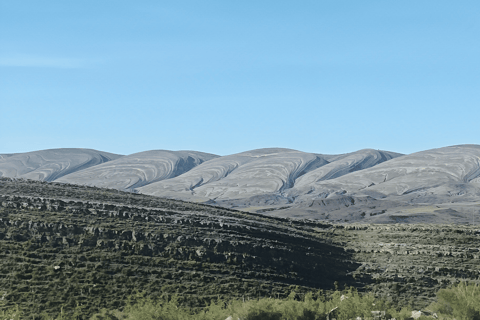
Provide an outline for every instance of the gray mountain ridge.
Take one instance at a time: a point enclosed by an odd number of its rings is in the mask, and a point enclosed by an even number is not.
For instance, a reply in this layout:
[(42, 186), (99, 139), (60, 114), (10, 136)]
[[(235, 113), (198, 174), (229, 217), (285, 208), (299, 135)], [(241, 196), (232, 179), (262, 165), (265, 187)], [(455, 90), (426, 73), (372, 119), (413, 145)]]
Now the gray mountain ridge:
[(172, 178), (182, 174), (201, 164), (218, 156), (201, 152), (187, 151), (152, 150), (129, 155), (95, 166), (66, 175), (55, 181), (75, 184), (111, 188), (123, 190), (132, 190), (157, 181)]
[(0, 155), (0, 177), (22, 178), (27, 179), (47, 181), (53, 181), (71, 173), (89, 168), (90, 167), (122, 157), (121, 155), (90, 149), (73, 148), (62, 148), (58, 149), (50, 149), (23, 153), (11, 154), (4, 154)]
[(157, 195), (175, 192), (178, 197), (202, 202), (219, 199), (230, 199), (246, 195), (251, 196), (271, 192), (280, 192), (293, 186), (296, 178), (309, 171), (329, 163), (322, 155), (307, 153), (289, 149), (272, 148), (248, 151), (218, 158), (204, 164), (176, 178), (157, 182), (138, 189), (142, 194)]
[(404, 155), (394, 152), (369, 149), (338, 155), (327, 155), (282, 148), (259, 149), (223, 156), (193, 151), (178, 151), (154, 150), (123, 156), (87, 149), (53, 149), (17, 154), (0, 154), (0, 176), (14, 177), (110, 188), (182, 200), (209, 204), (251, 212), (284, 217), (318, 219), (335, 222), (410, 223), (424, 222), (463, 223), (472, 222), (476, 218), (480, 223), (480, 145), (457, 145)]

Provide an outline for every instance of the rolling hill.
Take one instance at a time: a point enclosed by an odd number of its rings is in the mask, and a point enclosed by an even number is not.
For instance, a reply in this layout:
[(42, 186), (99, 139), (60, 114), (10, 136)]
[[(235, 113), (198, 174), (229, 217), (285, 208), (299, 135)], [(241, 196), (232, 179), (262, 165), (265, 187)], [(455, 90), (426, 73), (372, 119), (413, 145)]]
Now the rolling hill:
[(67, 318), (86, 319), (103, 309), (121, 309), (140, 294), (150, 298), (178, 299), (179, 303), (193, 307), (204, 307), (212, 301), (235, 299), (257, 299), (261, 297), (285, 298), (293, 292), (300, 297), (311, 291), (320, 298), (327, 298), (331, 289), (354, 286), (360, 291), (366, 291), (400, 306), (408, 305), (419, 310), (433, 302), (437, 291), (459, 281), (478, 283), (480, 253), (478, 247), (479, 227), (425, 224), (404, 225), (354, 224), (331, 224), (309, 220), (287, 219), (110, 189), (51, 182), (6, 178), (0, 179), (0, 310), (19, 307), (25, 319), (36, 319), (42, 314), (47, 318)]
[(72, 148), (63, 148), (59, 149), (52, 149), (13, 154), (4, 154), (0, 155), (0, 177), (20, 178), (44, 181), (53, 181), (71, 173), (86, 169), (96, 165), (120, 158), (120, 155), (89, 149)]
[(133, 154), (122, 157), (110, 162), (101, 164), (93, 167), (64, 176), (56, 181), (60, 182), (117, 189), (122, 190), (131, 190), (159, 181), (176, 177), (188, 171), (204, 162), (219, 157), (215, 155), (199, 152), (181, 151), (152, 150)]
[(0, 172), (1, 176), (110, 188), (181, 200), (207, 204), (282, 217), (307, 218), (336, 222), (353, 222), (357, 221), (387, 223), (403, 222), (410, 223), (423, 222), (464, 223), (471, 221), (480, 213), (480, 145), (459, 145), (423, 151), (407, 155), (387, 151), (364, 149), (355, 152), (337, 155), (310, 153), (284, 148), (270, 148), (253, 150), (225, 156), (218, 156), (202, 152), (155, 150), (122, 156), (86, 149), (57, 149), (18, 154), (4, 154), (0, 156)]

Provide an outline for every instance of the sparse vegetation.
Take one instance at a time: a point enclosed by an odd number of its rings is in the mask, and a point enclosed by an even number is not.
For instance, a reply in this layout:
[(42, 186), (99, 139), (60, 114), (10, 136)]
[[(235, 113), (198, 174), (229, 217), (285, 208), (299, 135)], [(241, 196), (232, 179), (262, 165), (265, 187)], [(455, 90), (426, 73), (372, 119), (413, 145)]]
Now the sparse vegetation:
[(285, 299), (265, 298), (244, 301), (240, 300), (220, 301), (215, 301), (205, 308), (198, 310), (189, 309), (179, 306), (178, 301), (174, 299), (169, 301), (154, 301), (150, 299), (143, 299), (135, 304), (127, 306), (123, 312), (111, 312), (119, 319), (137, 319), (188, 320), (192, 319), (209, 320), (239, 319), (246, 320), (301, 320), (326, 319), (328, 315), (339, 320), (350, 319), (357, 316), (365, 317), (372, 317), (372, 312), (388, 308), (387, 317), (392, 313), (397, 315), (397, 311), (384, 302), (376, 299), (371, 295), (360, 295), (353, 289), (342, 291), (337, 291), (332, 294), (325, 295), (323, 292), (309, 293), (301, 296), (293, 292)]
[(445, 289), (441, 289), (437, 294), (438, 301), (431, 306), (430, 308), (447, 319), (452, 317), (458, 320), (480, 320), (480, 286), (477, 284), (468, 284), (464, 282), (459, 282), (461, 283)]
[[(176, 318), (211, 319), (231, 316), (243, 319), (324, 319), (326, 312), (338, 306), (336, 319), (366, 317), (373, 311), (382, 311), (398, 320), (410, 317), (412, 311), (430, 309), (446, 319), (478, 319), (478, 291), (480, 254), (478, 249), (479, 231), (469, 226), (411, 225), (327, 225), (313, 221), (281, 219), (190, 203), (102, 189), (27, 181), (0, 180), (0, 319), (142, 319), (166, 319), (163, 314), (174, 313)], [(469, 286), (452, 286), (460, 281), (469, 281)], [(342, 295), (349, 297), (339, 303)]]
[[(156, 299), (140, 294), (130, 296), (124, 308), (112, 310), (104, 309), (88, 318), (92, 320), (223, 320), (227, 319), (256, 320), (322, 320), (334, 318), (338, 320), (360, 319), (392, 319), (401, 320), (414, 319), (475, 320), (480, 319), (480, 295), (478, 286), (462, 283), (441, 290), (437, 293), (438, 301), (427, 308), (428, 311), (418, 311), (411, 308), (394, 306), (390, 303), (380, 299), (376, 299), (372, 293), (360, 294), (353, 288), (346, 290), (327, 293), (320, 291), (300, 295), (292, 291), (285, 299), (271, 298), (264, 298), (249, 300), (213, 300), (208, 306), (201, 308), (193, 308), (181, 303), (177, 295), (169, 298), (161, 297)], [(62, 312), (56, 317), (52, 317), (46, 314), (38, 315), (35, 319), (52, 320), (84, 319), (83, 314), (78, 312), (67, 315)], [(17, 306), (0, 312), (0, 319), (22, 319), (25, 314)]]
[(252, 299), (269, 296), (284, 298), (293, 290), (304, 293), (316, 288), (333, 289), (333, 280), (347, 285), (354, 280), (346, 274), (348, 270), (356, 267), (341, 246), (330, 244), (308, 231), (308, 224), (247, 214), (240, 212), (182, 202), (95, 188), (21, 181), (6, 181), (0, 187), (0, 246), (0, 289), (4, 294), (3, 304), (7, 309), (18, 303), (28, 318), (44, 313), (57, 317), (62, 309), (67, 316), (78, 312), (86, 317), (104, 308), (113, 310), (123, 307), (127, 298), (137, 291), (144, 292), (153, 299), (178, 296), (186, 307), (203, 307), (213, 299), (247, 298)]

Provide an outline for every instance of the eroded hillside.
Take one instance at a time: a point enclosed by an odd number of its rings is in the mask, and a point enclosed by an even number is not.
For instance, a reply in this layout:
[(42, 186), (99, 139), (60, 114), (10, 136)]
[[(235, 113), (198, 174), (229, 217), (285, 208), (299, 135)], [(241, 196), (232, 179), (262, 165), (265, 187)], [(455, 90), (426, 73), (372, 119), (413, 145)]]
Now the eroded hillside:
[(362, 291), (372, 291), (379, 297), (394, 301), (398, 305), (411, 304), (419, 310), (432, 302), (436, 291), (460, 280), (479, 283), (480, 248), (480, 230), (474, 226), (430, 225), (361, 225), (357, 224), (331, 225), (311, 220), (282, 219), (216, 207), (100, 188), (2, 178), (0, 182), (0, 290), (3, 297), (2, 306), (18, 304), (33, 315), (42, 312), (55, 316), (62, 309), (68, 313), (76, 312), (85, 316), (102, 308), (121, 309), (128, 297), (136, 292), (142, 292), (152, 297), (178, 294), (185, 305), (200, 306), (217, 297), (228, 298), (285, 297), (293, 290), (299, 293), (352, 285)]
[(272, 148), (258, 149), (225, 156), (220, 156), (194, 151), (153, 150), (122, 156), (86, 149), (55, 149), (0, 156), (0, 176), (60, 182), (70, 184), (104, 187), (174, 199), (213, 205), (233, 209), (279, 217), (322, 220), (329, 223), (361, 222), (366, 223), (466, 223), (476, 218), (480, 220), (480, 145), (459, 145), (428, 150), (406, 155), (382, 150), (364, 149), (355, 152), (338, 155), (317, 154), (282, 148)]
[[(271, 218), (218, 208), (105, 189), (50, 183), (2, 179), (0, 183), (0, 288), (6, 305), (20, 304), (34, 314), (44, 311), (54, 314), (62, 308), (73, 311), (79, 303), (81, 310), (92, 312), (103, 307), (120, 308), (129, 295), (141, 290), (152, 296), (164, 294), (179, 294), (192, 305), (201, 305), (218, 296), (231, 297), (286, 296), (294, 288), (300, 291), (333, 288), (334, 280), (354, 286), (354, 279), (346, 273), (357, 267), (343, 248), (316, 236), (308, 223)], [(329, 227), (319, 224), (315, 227)]]

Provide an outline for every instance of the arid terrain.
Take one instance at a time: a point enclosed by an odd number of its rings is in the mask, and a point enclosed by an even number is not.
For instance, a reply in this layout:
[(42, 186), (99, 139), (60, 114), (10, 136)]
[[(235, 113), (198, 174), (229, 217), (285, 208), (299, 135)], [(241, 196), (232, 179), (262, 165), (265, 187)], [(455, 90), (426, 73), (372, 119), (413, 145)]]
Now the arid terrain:
[(1, 305), (6, 307), (18, 304), (33, 315), (42, 313), (57, 315), (59, 310), (83, 312), (86, 316), (103, 308), (121, 308), (130, 295), (140, 292), (152, 296), (180, 294), (184, 302), (192, 306), (201, 306), (216, 297), (227, 298), (286, 297), (292, 290), (298, 293), (354, 286), (361, 291), (371, 291), (382, 298), (421, 309), (433, 301), (437, 290), (463, 279), (476, 283), (479, 277), (480, 254), (479, 250), (480, 230), (472, 225), (406, 224), (329, 224), (314, 220), (281, 218), (109, 189), (17, 179), (1, 178), (0, 183), (0, 245), (1, 249), (0, 274)]
[(220, 156), (194, 151), (178, 151), (152, 150), (124, 156), (88, 149), (53, 149), (24, 153), (0, 155), (0, 177), (22, 178), (108, 188), (217, 206), (278, 217), (315, 219), (331, 223), (359, 222), (364, 223), (469, 223), (480, 220), (480, 145), (459, 145), (428, 150), (406, 155), (393, 152), (369, 149), (338, 155), (327, 155), (280, 148), (259, 149), (226, 156)]

